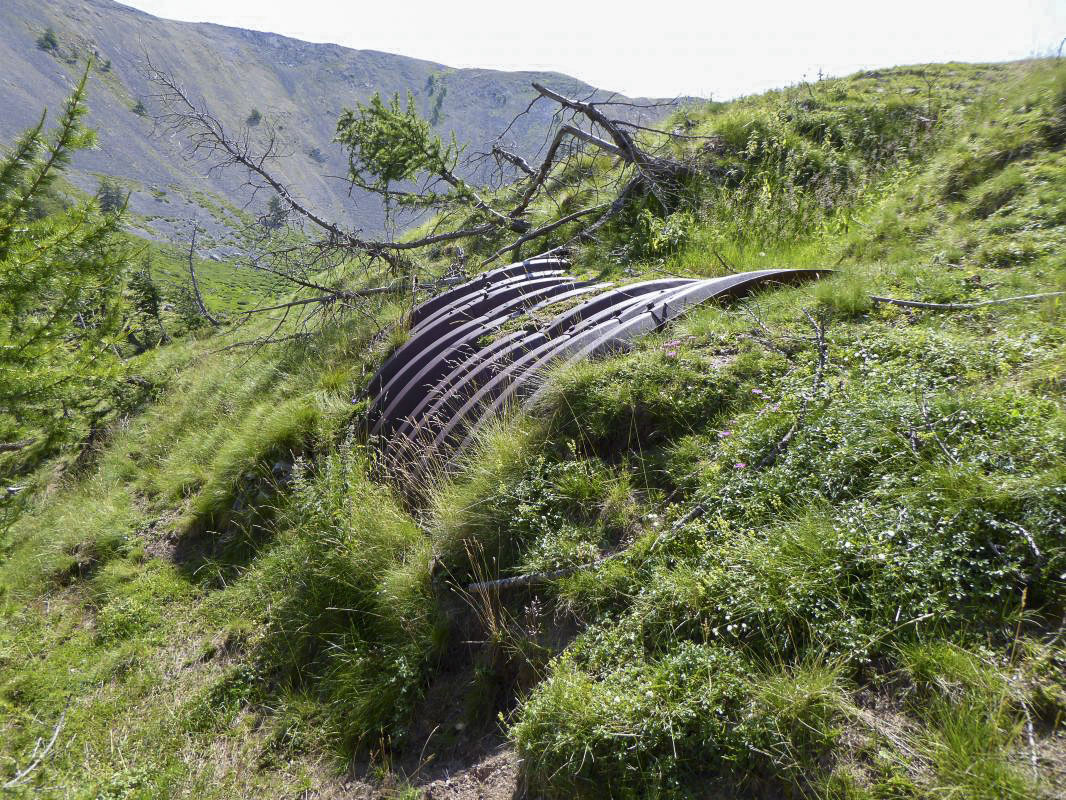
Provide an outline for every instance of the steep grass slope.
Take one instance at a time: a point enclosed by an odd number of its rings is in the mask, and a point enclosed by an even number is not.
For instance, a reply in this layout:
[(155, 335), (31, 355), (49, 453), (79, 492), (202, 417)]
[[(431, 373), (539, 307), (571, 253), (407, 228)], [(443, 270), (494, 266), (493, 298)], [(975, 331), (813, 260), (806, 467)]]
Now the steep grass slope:
[[(682, 123), (716, 154), (722, 173), (669, 213), (640, 205), (578, 254), (575, 269), (623, 278), (667, 272), (704, 275), (759, 266), (835, 266), (836, 276), (816, 285), (775, 290), (730, 307), (701, 309), (629, 353), (559, 373), (545, 407), (489, 432), (458, 474), (438, 476), (427, 503), (398, 491), (362, 443), (351, 402), (395, 338), (358, 319), (336, 324), (312, 342), (224, 353), (209, 335), (161, 348), (142, 367), (161, 388), (157, 402), (115, 427), (89, 464), (39, 473), (3, 533), (1, 570), (0, 749), (5, 780), (32, 762), (35, 740), (57, 742), (21, 790), (67, 796), (419, 796), (426, 782), (503, 746), (522, 758), (520, 790), (542, 797), (1060, 798), (1066, 781), (1063, 583), (1066, 579), (1066, 347), (1062, 296), (965, 308), (923, 309), (873, 302), (871, 294), (953, 304), (1066, 290), (1066, 72), (1054, 62), (983, 66), (951, 64), (861, 74), (692, 111)], [(470, 582), (510, 575), (531, 576), (519, 591), (469, 589)]]

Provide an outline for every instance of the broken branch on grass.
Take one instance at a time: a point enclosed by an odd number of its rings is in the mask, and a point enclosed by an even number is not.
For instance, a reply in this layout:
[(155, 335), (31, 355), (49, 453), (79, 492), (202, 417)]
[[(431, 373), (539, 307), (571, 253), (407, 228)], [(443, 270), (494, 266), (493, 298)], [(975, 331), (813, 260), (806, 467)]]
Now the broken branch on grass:
[(892, 298), (870, 295), (870, 299), (874, 302), (894, 305), (904, 307), (937, 310), (968, 310), (977, 308), (1014, 302), (1036, 300), (1066, 295), (1066, 291), (1056, 291), (1043, 293), (1033, 294), (968, 303), (935, 303)]
[(533, 169), (524, 158), (517, 154), (509, 151), (497, 144), (492, 149), (493, 155), (506, 161), (519, 169), (529, 177), (533, 177), (535, 173)]
[(936, 424), (932, 421), (926, 396), (923, 390), (920, 398), (919, 405), (926, 428), (932, 436), (941, 451), (951, 464), (959, 464), (958, 460), (953, 453), (949, 450), (936, 432)]
[(305, 332), (299, 332), (279, 337), (263, 337), (255, 339), (237, 342), (212, 351), (212, 353), (221, 353), (248, 347), (252, 347), (261, 348), (267, 345), (308, 339), (312, 334)]
[(1035, 539), (1029, 531), (1017, 523), (1008, 520), (1008, 524), (1022, 534), (1026, 541), (1038, 564), (1043, 564), (1043, 557), (1041, 552), (1037, 545)]
[(573, 221), (606, 208), (608, 204), (602, 204), (574, 212), (539, 228), (521, 237), (517, 240), (499, 249), (482, 262), (482, 266), (487, 265), (506, 253), (515, 251), (525, 243), (534, 239), (539, 238)]
[[(556, 570), (472, 583), (467, 586), (468, 592), (526, 587), (543, 583), (571, 575), (584, 570), (596, 568), (607, 562), (618, 558), (628, 553), (630, 548), (624, 548), (612, 553), (604, 555), (593, 561)], [(697, 504), (671, 526), (668, 530), (660, 532), (649, 548), (649, 552), (654, 551), (666, 536), (675, 533), (689, 523), (702, 516), (706, 511), (704, 504)], [(650, 513), (642, 518), (647, 519)]]
[(54, 728), (50, 739), (42, 752), (40, 750), (43, 739), (37, 738), (33, 751), (30, 756), (31, 763), (23, 769), (17, 772), (15, 776), (0, 786), (5, 790), (15, 789), (25, 782), (51, 752), (65, 723), (66, 709), (60, 715), (59, 721)]
[(21, 440), (12, 442), (0, 442), (0, 454), (20, 451), (30, 446), (36, 442), (36, 439), (31, 438)]
[[(189, 142), (189, 157), (202, 156), (212, 160), (212, 171), (236, 167), (242, 170), (253, 197), (261, 189), (275, 195), (292, 215), (289, 225), (321, 233), (320, 241), (278, 244), (269, 233), (262, 238), (267, 248), (263, 256), (252, 256), (253, 263), (269, 260), (276, 266), (268, 271), (304, 289), (319, 292), (322, 297), (255, 310), (282, 310), (302, 304), (323, 308), (340, 300), (366, 297), (380, 292), (341, 293), (323, 289), (322, 262), (330, 269), (348, 269), (357, 254), (366, 269), (380, 257), (404, 285), (416, 286), (420, 266), (404, 255), (423, 248), (470, 239), (480, 240), (482, 249), (494, 251), (485, 264), (581, 219), (596, 219), (551, 252), (588, 237), (617, 215), (635, 194), (654, 196), (668, 210), (685, 177), (694, 175), (695, 164), (670, 157), (666, 149), (648, 149), (634, 137), (638, 130), (669, 139), (691, 137), (605, 116), (595, 102), (570, 98), (539, 83), (532, 84), (536, 100), (547, 99), (559, 105), (544, 139), (550, 143), (537, 169), (525, 157), (504, 148), (498, 139), (488, 156), (511, 165), (521, 173), (520, 180), (485, 198), (462, 176), (477, 160), (459, 161), (459, 145), (443, 145), (412, 109), (404, 114), (396, 100), (391, 109), (379, 104), (343, 114), (347, 136), (338, 140), (349, 149), (349, 185), (378, 195), (388, 215), (391, 202), (438, 213), (431, 232), (402, 241), (369, 238), (314, 211), (272, 172), (271, 163), (282, 156), (283, 143), (276, 128), (256, 137), (247, 127), (232, 133), (202, 102), (195, 101), (172, 75), (154, 65), (146, 55), (146, 77), (158, 87), (157, 99), (163, 111), (158, 121)], [(621, 168), (610, 173), (606, 201), (572, 212), (559, 208), (554, 217), (535, 229), (525, 217), (537, 199), (548, 194), (551, 180), (564, 180), (573, 157), (592, 148), (614, 156)], [(401, 155), (377, 148), (369, 131), (378, 122), (401, 132)], [(401, 185), (405, 182), (421, 187), (416, 193)]]
[(761, 470), (773, 465), (780, 456), (787, 448), (805, 420), (809, 410), (810, 404), (817, 395), (822, 385), (825, 369), (828, 363), (828, 349), (825, 339), (826, 328), (824, 319), (820, 318), (816, 321), (806, 308), (803, 312), (814, 330), (814, 340), (817, 350), (817, 360), (811, 393), (803, 397), (800, 409), (793, 424), (784, 435), (767, 453), (760, 461), (756, 468)]

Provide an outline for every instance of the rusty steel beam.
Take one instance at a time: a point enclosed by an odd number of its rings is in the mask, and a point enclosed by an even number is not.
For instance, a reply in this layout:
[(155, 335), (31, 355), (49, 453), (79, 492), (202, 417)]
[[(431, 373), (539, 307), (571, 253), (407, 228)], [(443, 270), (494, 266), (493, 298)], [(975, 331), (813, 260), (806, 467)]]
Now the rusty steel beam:
[[(585, 303), (563, 312), (541, 330), (519, 332), (473, 356), (469, 367), (460, 371), (447, 386), (436, 387), (431, 391), (438, 396), (421, 414), (424, 419), (436, 423), (436, 428), (445, 425), (453, 414), (487, 383), (493, 380), (498, 372), (530, 349), (565, 331), (578, 326), (595, 317), (597, 312), (616, 313), (615, 309), (654, 290), (691, 283), (691, 279), (664, 279), (634, 284), (609, 291)], [(408, 424), (404, 433), (415, 433)], [(610, 284), (604, 284), (603, 289), (610, 289)], [(424, 437), (424, 432), (418, 431), (420, 438)]]
[[(561, 358), (568, 365), (584, 360), (604, 356), (615, 350), (625, 349), (631, 341), (641, 335), (662, 329), (670, 321), (676, 318), (689, 308), (712, 299), (734, 299), (748, 294), (755, 288), (768, 282), (795, 283), (808, 278), (815, 278), (825, 271), (811, 270), (764, 270), (702, 281), (697, 285), (680, 289), (646, 306), (643, 312), (633, 316), (616, 326), (602, 326), (592, 335), (582, 337), (531, 368), (515, 386), (515, 391), (522, 391), (527, 380)], [(532, 408), (547, 389), (543, 383), (521, 404), (526, 408)]]
[[(450, 371), (424, 392), (422, 398), (414, 408), (400, 419), (395, 435), (409, 436), (415, 427), (426, 415), (439, 407), (441, 398), (456, 397), (450, 391), (472, 371), (492, 360), (494, 355), (532, 332), (531, 326), (509, 333), (479, 350), (475, 350), (472, 343), (483, 336), (497, 330), (509, 321), (517, 318), (527, 312), (520, 310), (486, 323), (464, 343), (453, 348), (446, 357), (451, 366)], [(562, 294), (542, 300), (527, 311), (531, 314), (545, 307), (583, 295), (609, 288), (610, 284), (583, 282), (576, 288)]]
[[(508, 337), (504, 347), (496, 346), (474, 356), (475, 365), (464, 372), (454, 386), (440, 389), (440, 395), (423, 414), (419, 424), (422, 429), (430, 425), (439, 428), (446, 426), (457, 411), (486, 384), (494, 380), (498, 372), (532, 348), (542, 344), (546, 338), (557, 336), (562, 331), (584, 324), (596, 316), (595, 312), (611, 314), (618, 305), (631, 302), (644, 293), (663, 286), (673, 286), (690, 281), (685, 278), (643, 282), (613, 290), (562, 313), (541, 330), (529, 331)], [(426, 438), (425, 430), (416, 430), (410, 432), (417, 433), (420, 439)]]
[(501, 391), (481, 409), (481, 413), (468, 424), (466, 434), (458, 444), (459, 451), (467, 447), (478, 429), (513, 405), (532, 407), (548, 389), (544, 380), (545, 370), (561, 361), (567, 364), (602, 355), (625, 346), (634, 338), (661, 328), (688, 308), (715, 298), (736, 298), (769, 281), (794, 282), (819, 275), (818, 270), (763, 270), (715, 279), (705, 280), (667, 292), (644, 303), (636, 304), (625, 314), (610, 320), (605, 320), (542, 349), (537, 359), (528, 361), (501, 387)]
[[(558, 347), (562, 342), (603, 325), (626, 319), (650, 300), (679, 290), (677, 284), (687, 285), (694, 281), (671, 280), (648, 282), (637, 287), (624, 287), (611, 293), (612, 306), (592, 301), (589, 305), (598, 308), (598, 312), (565, 327), (561, 324), (550, 327), (557, 334), (549, 338), (543, 331), (533, 334), (516, 347), (513, 359), (468, 396), (461, 406), (442, 424), (434, 442), (436, 449), (445, 448), (449, 442), (455, 442), (474, 420), (487, 417), (483, 410), (487, 407), (496, 408), (503, 404), (502, 396), (508, 396), (511, 383), (543, 358), (544, 354)], [(635, 293), (649, 289), (653, 290), (645, 294)]]
[(501, 291), (528, 284), (531, 280), (553, 277), (562, 277), (573, 281), (571, 276), (565, 275), (564, 270), (554, 269), (532, 271), (509, 277), (503, 279), (457, 298), (410, 327), (410, 332), (413, 334), (421, 332), (441, 320), (470, 307), (477, 301), (492, 296), (497, 296)]
[(400, 364), (391, 377), (374, 396), (371, 413), (375, 415), (392, 401), (397, 393), (408, 381), (455, 337), (456, 333), (483, 322), (485, 315), (493, 315), (520, 307), (530, 298), (540, 297), (545, 291), (554, 290), (559, 293), (573, 287), (575, 282), (570, 278), (558, 277), (539, 278), (512, 285), (485, 295), (480, 295), (465, 306), (420, 329), (404, 346)]

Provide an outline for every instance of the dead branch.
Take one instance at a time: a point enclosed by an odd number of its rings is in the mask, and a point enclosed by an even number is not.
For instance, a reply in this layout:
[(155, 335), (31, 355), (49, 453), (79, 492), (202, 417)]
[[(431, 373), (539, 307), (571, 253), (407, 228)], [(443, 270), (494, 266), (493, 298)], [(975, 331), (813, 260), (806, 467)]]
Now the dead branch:
[(1012, 521), (1007, 522), (1021, 534), (1026, 541), (1038, 564), (1043, 564), (1044, 560), (1043, 556), (1036, 543), (1035, 539), (1029, 531), (1020, 525)]
[(196, 249), (196, 243), (197, 231), (195, 227), (193, 229), (188, 252), (188, 266), (194, 301), (201, 315), (213, 326), (218, 327), (221, 323), (208, 310), (202, 296), (196, 275), (194, 262)]
[(250, 340), (236, 342), (213, 351), (211, 354), (227, 352), (248, 347), (262, 348), (267, 345), (287, 342), (292, 341), (300, 341), (309, 339), (312, 334), (305, 332), (297, 332), (297, 333), (280, 336), (274, 336), (260, 337)]
[(628, 133), (619, 129), (601, 112), (596, 108), (595, 104), (571, 99), (551, 90), (536, 82), (531, 85), (541, 95), (553, 100), (562, 106), (578, 112), (587, 117), (590, 121), (599, 126), (610, 135), (620, 156), (630, 163), (639, 164), (647, 160), (646, 155), (637, 147)]
[(934, 303), (899, 299), (870, 295), (870, 299), (875, 302), (905, 307), (938, 310), (968, 310), (988, 306), (1015, 302), (1036, 300), (1066, 295), (1066, 291), (1051, 292), (1034, 294), (967, 303)]
[(587, 240), (611, 219), (622, 211), (628, 199), (641, 185), (640, 178), (634, 178), (624, 187), (604, 214), (592, 224), (578, 232), (565, 242), (540, 254), (546, 256), (565, 252), (575, 243), (580, 240)]
[(955, 456), (946, 446), (936, 431), (936, 423), (932, 421), (927, 398), (924, 391), (920, 392), (919, 405), (925, 427), (928, 431), (948, 461), (953, 464), (958, 464), (959, 462)]
[[(593, 561), (552, 571), (536, 573), (493, 580), (488, 580), (471, 583), (466, 587), (468, 592), (482, 592), (492, 589), (506, 589), (536, 585), (571, 575), (584, 570), (596, 568), (608, 562), (621, 557), (631, 552), (627, 546), (614, 552), (603, 555)], [(651, 544), (649, 552), (654, 551), (667, 536), (677, 532), (686, 525), (704, 514), (707, 510), (702, 504), (698, 504), (680, 518), (667, 530), (661, 532)], [(641, 521), (649, 519), (654, 513), (650, 512), (642, 516)]]
[[(362, 299), (387, 294), (401, 295), (406, 293), (410, 287), (400, 282), (396, 282), (390, 285), (351, 290), (336, 290), (323, 287), (316, 287), (325, 293), (314, 297), (294, 300), (279, 304), (236, 312), (241, 316), (247, 316), (272, 311), (281, 310), (316, 304), (327, 304)], [(456, 284), (461, 279), (446, 279), (442, 281), (416, 285), (417, 290), (433, 290)]]
[(506, 253), (515, 251), (529, 241), (542, 237), (563, 226), (580, 218), (597, 212), (607, 208), (607, 204), (602, 204), (574, 212), (534, 230), (511, 243), (499, 249), (483, 261), (483, 265), (487, 265)]
[(602, 561), (569, 567), (549, 572), (536, 573), (492, 580), (482, 581), (468, 584), (466, 588), (468, 592), (482, 592), (493, 589), (508, 589), (535, 585), (571, 575), (579, 571), (596, 566)]
[[(642, 131), (671, 139), (682, 135), (607, 117), (597, 105), (618, 105), (613, 99), (599, 103), (570, 98), (538, 83), (531, 84), (536, 94), (529, 106), (545, 98), (560, 107), (545, 137), (548, 148), (536, 169), (521, 156), (504, 148), (499, 140), (484, 158), (493, 157), (503, 175), (503, 162), (521, 173), (520, 180), (485, 198), (463, 177), (457, 158), (438, 159), (413, 178), (419, 191), (393, 190), (387, 185), (370, 185), (355, 172), (348, 174), (349, 185), (377, 193), (387, 205), (398, 197), (401, 204), (438, 212), (433, 230), (405, 241), (368, 238), (317, 213), (271, 172), (271, 163), (283, 155), (278, 133), (273, 129), (256, 144), (247, 128), (233, 134), (201, 103), (196, 102), (172, 75), (155, 66), (146, 55), (145, 76), (159, 88), (160, 122), (189, 142), (189, 156), (212, 160), (211, 171), (236, 167), (244, 172), (253, 195), (262, 189), (275, 195), (292, 215), (290, 225), (309, 228), (321, 234), (317, 240), (294, 245), (264, 233), (265, 250), (252, 263), (306, 291), (318, 293), (316, 298), (299, 298), (243, 314), (314, 307), (312, 314), (329, 307), (347, 307), (346, 302), (395, 291), (391, 286), (375, 286), (356, 292), (332, 289), (323, 277), (331, 269), (348, 269), (353, 253), (365, 257), (364, 268), (380, 257), (404, 286), (419, 288), (418, 266), (404, 255), (431, 246), (471, 239), (492, 242), (495, 249), (484, 265), (582, 218), (599, 216), (560, 247), (588, 237), (621, 212), (628, 200), (641, 193), (654, 195), (665, 209), (681, 178), (693, 174), (693, 165), (646, 150), (638, 144), (630, 131)], [(573, 157), (590, 148), (615, 156), (622, 168), (601, 191), (611, 192), (613, 199), (570, 213), (560, 208), (557, 217), (534, 229), (526, 217), (533, 203), (549, 193), (550, 180), (563, 173)], [(190, 254), (190, 271), (200, 308), (215, 325), (199, 295)], [(436, 194), (432, 187), (447, 184), (451, 190)]]
[(757, 465), (757, 469), (761, 470), (773, 465), (780, 456), (787, 448), (793, 438), (805, 420), (812, 400), (816, 397), (822, 385), (825, 369), (828, 363), (828, 349), (825, 339), (826, 326), (824, 320), (820, 319), (816, 321), (807, 310), (803, 309), (804, 314), (810, 323), (814, 331), (814, 340), (817, 350), (817, 359), (811, 392), (803, 397), (800, 409), (792, 425), (785, 434), (766, 454)]
[(290, 190), (267, 170), (266, 163), (277, 155), (276, 142), (272, 139), (261, 153), (253, 154), (246, 137), (234, 138), (229, 135), (220, 121), (205, 108), (197, 105), (171, 75), (156, 67), (148, 59), (146, 69), (148, 79), (163, 89), (157, 98), (166, 111), (161, 119), (176, 132), (187, 134), (192, 143), (193, 153), (204, 152), (221, 159), (214, 165), (218, 170), (238, 165), (275, 192), (286, 206), (324, 232), (330, 245), (361, 252), (391, 261), (390, 252), (415, 249), (437, 243), (479, 235), (495, 230), (497, 226), (489, 225), (403, 242), (378, 241), (364, 239), (326, 219), (298, 201)]
[(36, 439), (31, 438), (21, 440), (12, 442), (0, 442), (0, 453), (16, 452), (24, 449), (30, 446), (36, 442)]
[(24, 783), (40, 765), (52, 750), (65, 723), (66, 709), (64, 709), (53, 731), (50, 739), (42, 751), (40, 750), (43, 739), (38, 738), (35, 744), (34, 749), (30, 756), (31, 762), (28, 766), (17, 772), (15, 776), (0, 786), (5, 790), (15, 789)]
[(670, 137), (676, 139), (717, 142), (721, 142), (721, 137), (712, 135), (698, 135), (684, 134), (673, 131), (667, 131), (657, 128), (642, 125), (624, 120), (612, 119), (611, 122), (616, 125)]
[(493, 147), (492, 154), (498, 158), (506, 161), (519, 169), (529, 177), (533, 177), (535, 173), (526, 160), (519, 155), (506, 150), (496, 143)]

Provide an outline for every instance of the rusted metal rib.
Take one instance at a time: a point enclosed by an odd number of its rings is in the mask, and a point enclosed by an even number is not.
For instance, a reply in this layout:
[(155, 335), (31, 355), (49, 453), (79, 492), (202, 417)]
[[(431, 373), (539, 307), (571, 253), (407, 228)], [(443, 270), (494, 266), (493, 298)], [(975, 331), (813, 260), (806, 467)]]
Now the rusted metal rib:
[(395, 400), (397, 396), (416, 374), (429, 363), (458, 336), (476, 326), (484, 323), (485, 316), (493, 317), (522, 307), (549, 293), (559, 294), (573, 287), (575, 282), (570, 278), (553, 277), (533, 280), (499, 290), (471, 301), (469, 305), (425, 328), (408, 341), (410, 354), (374, 398), (371, 413), (375, 418)]
[(405, 370), (413, 359), (430, 344), (450, 330), (526, 294), (550, 285), (573, 284), (573, 278), (564, 277), (553, 271), (548, 273), (532, 273), (502, 280), (499, 284), (489, 286), (446, 306), (437, 313), (424, 319), (412, 332), (408, 340), (384, 362), (368, 385), (368, 395), (375, 399), (391, 384), (399, 373)]
[(465, 295), (447, 304), (437, 311), (421, 320), (410, 328), (411, 334), (414, 335), (428, 329), (443, 320), (474, 305), (476, 301), (489, 297), (495, 297), (504, 291), (527, 285), (534, 280), (554, 277), (569, 280), (574, 280), (569, 276), (565, 275), (563, 271), (558, 269), (545, 269), (532, 271), (506, 278)]
[(388, 433), (421, 402), (429, 390), (448, 374), (456, 364), (471, 357), (477, 352), (476, 343), (478, 339), (494, 331), (508, 321), (524, 314), (539, 301), (549, 302), (587, 290), (591, 282), (578, 283), (566, 281), (546, 285), (526, 294), (521, 295), (495, 310), (498, 315), (486, 322), (484, 317), (478, 317), (448, 332), (422, 351), (409, 364), (407, 370), (398, 373), (391, 384), (383, 389), (376, 404), (381, 409), (371, 434)]
[[(495, 379), (498, 373), (531, 349), (568, 330), (590, 324), (601, 316), (607, 317), (619, 312), (618, 307), (635, 301), (647, 293), (665, 287), (671, 287), (694, 282), (689, 279), (668, 279), (645, 282), (615, 289), (560, 314), (543, 329), (523, 332), (510, 336), (501, 344), (487, 348), (472, 357), (473, 364), (450, 385), (431, 390), (438, 396), (421, 416), (438, 429), (445, 427), (470, 398)], [(432, 440), (437, 435), (427, 436), (425, 430), (416, 430), (417, 438)], [(604, 284), (604, 289), (610, 289), (610, 285)]]
[[(438, 400), (456, 396), (450, 391), (472, 371), (492, 361), (494, 355), (504, 350), (533, 331), (532, 326), (528, 325), (523, 329), (514, 331), (501, 337), (479, 350), (475, 350), (472, 344), (464, 343), (453, 348), (445, 358), (452, 368), (424, 393), (423, 397), (414, 408), (401, 419), (395, 431), (395, 435), (409, 436), (417, 424), (429, 413), (433, 413), (439, 406)], [(528, 310), (532, 314), (545, 307), (566, 301), (582, 295), (604, 290), (605, 284), (587, 282), (576, 284), (576, 288), (559, 295), (542, 300)], [(508, 322), (522, 315), (525, 311), (517, 311), (484, 324), (479, 331), (470, 337), (471, 343), (498, 329)]]
[[(585, 336), (556, 352), (539, 364), (535, 365), (516, 382), (515, 391), (523, 391), (531, 381), (536, 381), (545, 368), (563, 358), (568, 365), (608, 354), (613, 350), (624, 349), (636, 337), (660, 329), (691, 307), (712, 299), (738, 298), (747, 294), (754, 288), (770, 281), (782, 283), (794, 283), (804, 279), (818, 276), (819, 270), (763, 270), (703, 281), (694, 286), (682, 288), (646, 306), (643, 313), (633, 315), (616, 326), (602, 326), (596, 330), (597, 336)], [(523, 403), (526, 408), (534, 406), (546, 390), (546, 384), (539, 380), (539, 384)]]
[[(599, 311), (567, 327), (553, 326), (556, 335), (550, 338), (542, 332), (532, 335), (522, 342), (516, 357), (471, 394), (465, 402), (442, 424), (434, 442), (434, 447), (442, 449), (459, 440), (473, 421), (477, 420), (476, 427), (502, 409), (510, 396), (513, 382), (542, 361), (546, 355), (576, 337), (586, 336), (603, 326), (615, 324), (628, 318), (654, 299), (679, 290), (676, 281), (649, 282), (638, 287), (627, 287), (612, 293), (613, 305), (597, 304)], [(654, 289), (655, 286), (666, 286), (645, 294), (633, 294), (635, 290)], [(695, 282), (683, 281), (684, 286)]]
[[(772, 280), (780, 282), (793, 282), (818, 275), (818, 270), (763, 270), (697, 282), (662, 294), (643, 303), (636, 304), (614, 320), (606, 320), (542, 349), (539, 358), (523, 365), (469, 424), (466, 433), (458, 445), (459, 451), (467, 447), (478, 429), (513, 405), (533, 406), (545, 392), (544, 374), (547, 369), (561, 361), (570, 364), (624, 347), (633, 339), (641, 335), (661, 328), (688, 308), (711, 299), (743, 296), (757, 286)], [(438, 447), (447, 443), (441, 440)], [(459, 427), (453, 423), (451, 429)]]
[(508, 265), (482, 274), (470, 281), (455, 287), (422, 303), (412, 311), (410, 322), (412, 328), (442, 308), (460, 299), (506, 279), (528, 273), (553, 269), (562, 272), (570, 265), (565, 259), (547, 257), (549, 258), (536, 258)]

